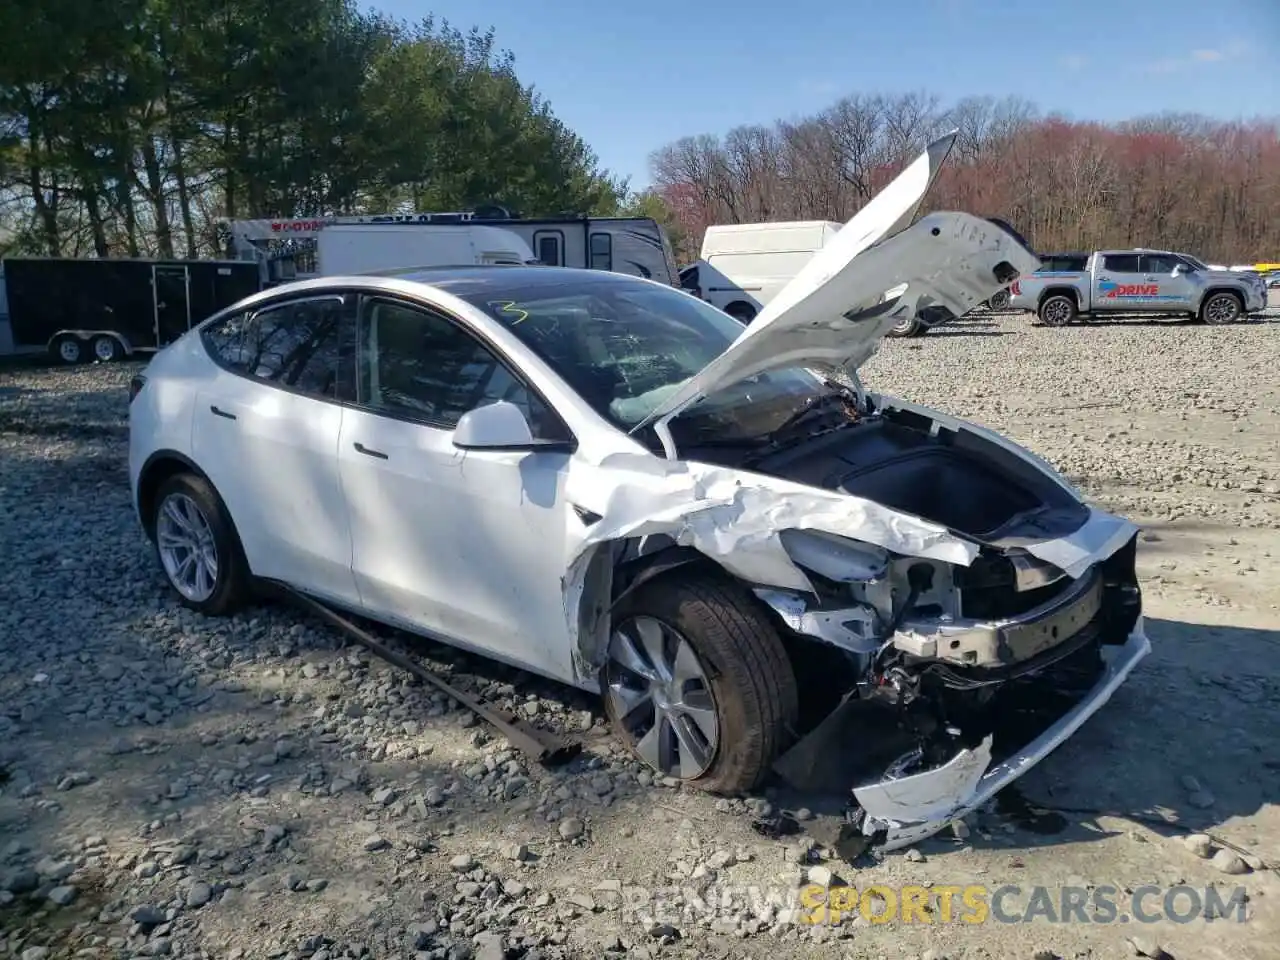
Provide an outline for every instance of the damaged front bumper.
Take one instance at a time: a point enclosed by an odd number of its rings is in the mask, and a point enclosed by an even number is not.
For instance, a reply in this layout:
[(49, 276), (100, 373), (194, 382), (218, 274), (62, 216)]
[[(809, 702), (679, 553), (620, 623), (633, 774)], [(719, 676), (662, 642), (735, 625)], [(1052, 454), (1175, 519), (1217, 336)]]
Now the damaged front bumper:
[(860, 828), (877, 849), (888, 851), (910, 846), (939, 832), (953, 821), (977, 809), (1051, 753), (1077, 731), (1087, 719), (1099, 710), (1151, 649), (1140, 617), (1125, 643), (1116, 648), (1097, 682), (1079, 702), (1025, 748), (992, 766), (992, 739), (990, 735), (974, 749), (963, 749), (947, 763), (924, 772), (882, 780), (853, 789), (853, 797), (862, 814)]

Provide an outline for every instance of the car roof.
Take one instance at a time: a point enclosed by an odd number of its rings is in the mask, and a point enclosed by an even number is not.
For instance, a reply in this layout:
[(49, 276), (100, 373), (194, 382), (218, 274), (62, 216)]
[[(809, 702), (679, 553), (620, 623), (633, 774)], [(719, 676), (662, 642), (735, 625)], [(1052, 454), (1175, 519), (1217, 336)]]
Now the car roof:
[(525, 289), (541, 289), (566, 285), (636, 284), (640, 278), (608, 271), (536, 265), (528, 266), (502, 265), (467, 265), (409, 268), (385, 276), (393, 276), (397, 280), (423, 284), (453, 292), (458, 288), (468, 286), (515, 287)]

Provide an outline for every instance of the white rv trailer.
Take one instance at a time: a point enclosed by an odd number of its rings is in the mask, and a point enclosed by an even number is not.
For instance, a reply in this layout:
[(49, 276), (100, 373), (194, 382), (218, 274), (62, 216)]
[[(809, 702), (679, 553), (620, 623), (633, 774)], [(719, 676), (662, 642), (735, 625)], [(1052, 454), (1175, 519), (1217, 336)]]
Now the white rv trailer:
[(512, 231), (494, 227), (470, 225), (337, 224), (324, 228), (317, 237), (316, 252), (318, 276), (356, 275), (412, 267), (478, 265), (521, 265), (537, 262), (529, 245)]
[(324, 231), (336, 226), (381, 225), (411, 229), (416, 227), (489, 228), (504, 230), (522, 239), (540, 262), (549, 265), (608, 270), (648, 278), (675, 286), (679, 281), (673, 250), (664, 230), (651, 218), (610, 218), (576, 217), (523, 219), (511, 216), (501, 208), (488, 208), (474, 212), (222, 221), (229, 235), (232, 257), (261, 262), (264, 284), (331, 273), (323, 264), (317, 263), (317, 242)]

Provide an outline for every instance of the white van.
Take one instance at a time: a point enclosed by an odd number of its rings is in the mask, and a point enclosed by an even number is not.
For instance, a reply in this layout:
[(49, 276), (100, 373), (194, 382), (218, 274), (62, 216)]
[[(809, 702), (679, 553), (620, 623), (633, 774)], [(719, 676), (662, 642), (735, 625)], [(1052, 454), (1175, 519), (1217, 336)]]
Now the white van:
[(699, 261), (681, 271), (681, 286), (745, 323), (750, 321), (842, 227), (841, 223), (826, 221), (791, 222), (715, 225), (706, 228)]
[(536, 257), (527, 243), (512, 231), (496, 227), (457, 224), (372, 223), (368, 224), (335, 224), (327, 226), (316, 234), (317, 276), (356, 275), (417, 267), (501, 264), (514, 265), (537, 263)]

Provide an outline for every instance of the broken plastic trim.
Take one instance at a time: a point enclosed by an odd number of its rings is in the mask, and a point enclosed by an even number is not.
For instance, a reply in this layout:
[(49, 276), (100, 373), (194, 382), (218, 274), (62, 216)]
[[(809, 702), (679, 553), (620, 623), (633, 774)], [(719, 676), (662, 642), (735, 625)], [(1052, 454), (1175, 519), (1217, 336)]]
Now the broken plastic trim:
[(1092, 690), (1057, 722), (1019, 752), (990, 768), (990, 737), (974, 750), (963, 749), (948, 763), (932, 770), (853, 788), (853, 798), (863, 813), (862, 831), (879, 849), (890, 851), (906, 847), (934, 835), (951, 822), (982, 806), (999, 792), (1044, 759), (1071, 736), (1104, 705), (1142, 659), (1149, 654), (1151, 647), (1140, 618), (1127, 642), (1117, 652)]
[(532, 726), (510, 713), (496, 709), (456, 689), (422, 666), (390, 649), (366, 632), (325, 605), (279, 581), (269, 580), (266, 584), (283, 598), (324, 620), (379, 657), (449, 696), (495, 728), (517, 749), (539, 763), (549, 766), (561, 765), (574, 758), (581, 750), (581, 743), (563, 739)]

